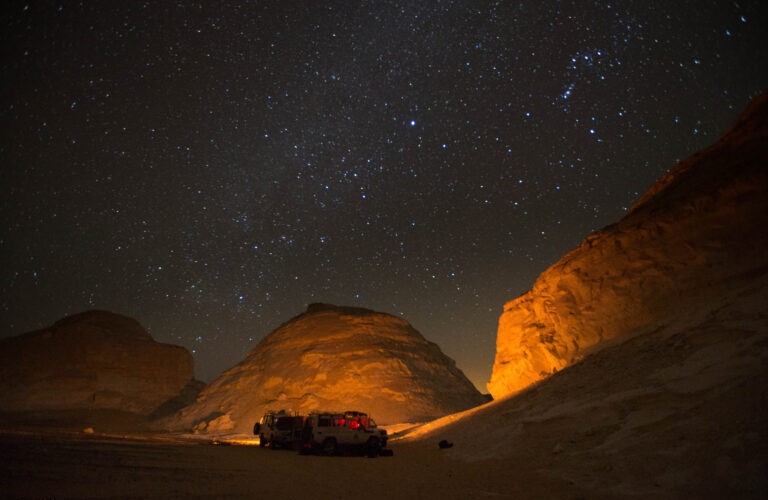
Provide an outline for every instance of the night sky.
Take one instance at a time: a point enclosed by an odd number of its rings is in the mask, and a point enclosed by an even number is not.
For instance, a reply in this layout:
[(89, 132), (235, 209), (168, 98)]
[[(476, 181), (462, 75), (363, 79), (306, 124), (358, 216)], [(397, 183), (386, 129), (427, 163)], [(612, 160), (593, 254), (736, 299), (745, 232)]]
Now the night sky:
[(750, 100), (768, 87), (768, 5), (765, 1), (667, 2), (308, 1), (240, 2), (13, 2), (2, 9), (2, 92), (0, 96), (0, 337), (42, 328), (67, 315), (98, 307), (138, 319), (158, 341), (183, 345), (194, 353), (198, 377), (208, 381), (243, 359), (261, 338), (314, 302), (365, 307), (401, 316), (443, 349), (483, 391), (494, 361), (497, 320), (505, 303), (529, 289), (538, 275), (591, 232), (619, 220), (638, 196), (680, 160), (715, 141)]

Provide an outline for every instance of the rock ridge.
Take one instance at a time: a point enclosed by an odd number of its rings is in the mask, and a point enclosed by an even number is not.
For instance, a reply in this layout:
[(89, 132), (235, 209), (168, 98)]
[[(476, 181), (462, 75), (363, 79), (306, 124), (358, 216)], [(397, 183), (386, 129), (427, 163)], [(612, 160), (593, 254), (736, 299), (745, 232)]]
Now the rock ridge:
[(0, 412), (78, 410), (116, 410), (148, 415), (180, 394), (194, 379), (192, 355), (183, 347), (158, 343), (135, 319), (105, 311), (93, 310), (67, 317), (44, 329), (0, 340)]
[(682, 161), (648, 190), (619, 222), (587, 236), (582, 243), (541, 274), (530, 291), (505, 304), (499, 323), (496, 358), (488, 389), (495, 398), (515, 393), (582, 358), (590, 350), (598, 349), (605, 340), (629, 337), (645, 330), (676, 321), (684, 312), (694, 310), (705, 314), (739, 291), (747, 280), (763, 280), (768, 266), (768, 235), (762, 228), (768, 215), (768, 95), (764, 94), (751, 104), (727, 133), (712, 146)]

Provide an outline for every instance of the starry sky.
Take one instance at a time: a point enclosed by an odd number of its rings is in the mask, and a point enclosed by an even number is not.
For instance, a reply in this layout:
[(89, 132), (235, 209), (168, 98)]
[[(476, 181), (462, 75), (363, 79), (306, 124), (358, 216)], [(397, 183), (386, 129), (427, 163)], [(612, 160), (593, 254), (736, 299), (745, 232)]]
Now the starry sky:
[(538, 275), (591, 232), (619, 220), (637, 197), (679, 160), (710, 144), (729, 127), (748, 102), (768, 87), (768, 6), (763, 0), (646, 2), (401, 0), (305, 1), (12, 2), (2, 8), (2, 83), (0, 105), (0, 337), (44, 327), (67, 315), (98, 307), (138, 319), (158, 341), (183, 345), (194, 353), (198, 378), (208, 381), (243, 359), (262, 337), (315, 302), (365, 307), (404, 317), (428, 339), (438, 344), (483, 391), (495, 356), (496, 326), (504, 304), (529, 289)]

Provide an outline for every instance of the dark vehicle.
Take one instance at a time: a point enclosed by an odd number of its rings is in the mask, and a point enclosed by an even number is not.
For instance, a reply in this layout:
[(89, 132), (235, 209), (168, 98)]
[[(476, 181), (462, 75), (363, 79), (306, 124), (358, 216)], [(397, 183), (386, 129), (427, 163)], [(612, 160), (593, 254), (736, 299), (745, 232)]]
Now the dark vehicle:
[(260, 446), (262, 447), (269, 446), (273, 448), (280, 447), (298, 449), (301, 444), (301, 434), (304, 421), (303, 417), (289, 414), (283, 411), (278, 412), (268, 412), (254, 425), (253, 434), (259, 436)]

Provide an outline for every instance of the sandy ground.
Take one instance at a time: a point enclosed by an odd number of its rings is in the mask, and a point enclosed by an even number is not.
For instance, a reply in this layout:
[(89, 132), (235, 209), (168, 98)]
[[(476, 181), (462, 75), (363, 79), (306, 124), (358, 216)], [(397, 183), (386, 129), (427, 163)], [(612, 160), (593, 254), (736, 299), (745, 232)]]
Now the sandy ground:
[(326, 457), (301, 455), (289, 450), (273, 450), (256, 446), (214, 445), (205, 442), (122, 439), (83, 435), (5, 433), (0, 436), (0, 498), (47, 498), (51, 499), (96, 498), (180, 498), (380, 499), (569, 498), (582, 498), (568, 481), (554, 482), (544, 481), (523, 464), (487, 463), (463, 463), (450, 457), (451, 450), (440, 450), (435, 443), (394, 444), (394, 457), (369, 458), (353, 456)]

